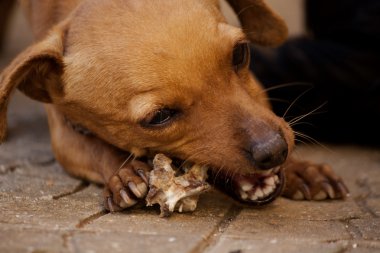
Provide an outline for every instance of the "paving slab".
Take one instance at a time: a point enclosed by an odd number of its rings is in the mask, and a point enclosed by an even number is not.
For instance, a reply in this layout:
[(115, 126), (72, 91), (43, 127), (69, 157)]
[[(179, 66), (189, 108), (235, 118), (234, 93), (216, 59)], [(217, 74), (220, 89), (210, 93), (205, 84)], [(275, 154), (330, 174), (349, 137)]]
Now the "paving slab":
[(294, 240), (272, 239), (268, 238), (263, 240), (258, 240), (243, 238), (232, 238), (223, 236), (218, 242), (216, 246), (205, 252), (210, 253), (258, 253), (256, 252), (265, 253), (283, 252), (292, 253), (306, 252), (313, 253), (327, 253), (346, 252), (345, 250), (350, 247), (347, 241), (331, 243), (311, 241), (302, 239)]
[(377, 219), (362, 219), (354, 220), (350, 221), (351, 224), (357, 228), (360, 232), (363, 239), (368, 240), (378, 241), (380, 244), (380, 218), (375, 218)]
[(65, 253), (70, 251), (66, 249), (64, 239), (64, 232), (46, 230), (46, 229), (29, 228), (14, 226), (13, 225), (1, 224), (0, 231), (0, 252), (8, 253), (40, 252), (56, 252)]
[(300, 220), (295, 220), (276, 218), (266, 218), (261, 217), (257, 219), (250, 217), (252, 216), (239, 215), (235, 221), (224, 231), (223, 236), (234, 238), (266, 239), (271, 238), (276, 239), (288, 239), (292, 240), (301, 239), (306, 239), (318, 241), (329, 241), (346, 240), (351, 238), (349, 233), (346, 229), (346, 225), (338, 221), (322, 221)]
[(295, 201), (280, 197), (272, 204), (268, 206), (257, 208), (244, 208), (240, 214), (248, 218), (261, 219), (271, 218), (295, 220), (325, 221), (336, 220), (347, 220), (368, 217), (372, 216), (368, 213), (364, 212), (355, 202), (353, 198), (349, 198), (344, 201), (339, 200), (329, 201), (312, 201), (308, 202), (302, 201)]

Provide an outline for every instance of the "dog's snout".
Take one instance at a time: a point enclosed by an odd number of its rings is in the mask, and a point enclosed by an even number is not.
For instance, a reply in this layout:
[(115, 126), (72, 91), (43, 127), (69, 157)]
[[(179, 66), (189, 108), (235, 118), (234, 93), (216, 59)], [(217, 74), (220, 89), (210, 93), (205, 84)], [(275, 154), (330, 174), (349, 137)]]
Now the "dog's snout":
[(268, 138), (262, 139), (258, 142), (255, 142), (251, 147), (251, 154), (254, 164), (257, 169), (263, 170), (267, 170), (279, 165), (283, 163), (287, 159), (288, 153), (288, 146), (284, 138), (279, 134), (274, 135)]

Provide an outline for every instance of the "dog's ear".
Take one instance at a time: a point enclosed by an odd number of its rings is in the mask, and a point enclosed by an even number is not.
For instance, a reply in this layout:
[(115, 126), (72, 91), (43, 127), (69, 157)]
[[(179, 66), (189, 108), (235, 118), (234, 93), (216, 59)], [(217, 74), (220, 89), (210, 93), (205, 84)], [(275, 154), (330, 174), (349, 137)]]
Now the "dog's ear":
[(0, 144), (4, 139), (6, 134), (7, 120), (6, 121), (7, 108), (11, 93), (16, 87), (31, 98), (46, 103), (51, 103), (54, 98), (63, 94), (63, 89), (61, 81), (61, 77), (63, 70), (63, 54), (64, 46), (63, 44), (65, 31), (63, 27), (56, 27), (46, 38), (28, 48), (17, 56), (5, 70), (0, 75)]
[(253, 43), (264, 46), (277, 46), (284, 42), (288, 35), (288, 29), (286, 24), (282, 18), (271, 10), (271, 8), (262, 0), (227, 0), (236, 13), (241, 23), (242, 27), (251, 41)]

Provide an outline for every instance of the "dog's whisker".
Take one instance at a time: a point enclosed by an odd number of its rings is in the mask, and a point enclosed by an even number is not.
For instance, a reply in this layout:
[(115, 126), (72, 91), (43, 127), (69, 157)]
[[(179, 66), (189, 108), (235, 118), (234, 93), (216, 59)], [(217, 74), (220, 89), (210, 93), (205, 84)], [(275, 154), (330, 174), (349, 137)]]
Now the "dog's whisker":
[(291, 127), (292, 127), (300, 125), (308, 125), (314, 127), (315, 127), (315, 125), (309, 122), (297, 122), (291, 125)]
[[(233, 175), (237, 172), (233, 170), (228, 168), (226, 172), (226, 179), (229, 179), (231, 182), (233, 179), (233, 177), (232, 179)], [(227, 188), (228, 186), (231, 187), (232, 187), (232, 184), (229, 184), (228, 180), (225, 180), (225, 186), (223, 187)], [(231, 176), (229, 175), (230, 173), (231, 171)]]
[(305, 114), (301, 115), (297, 117), (296, 117), (288, 122), (290, 126), (293, 124), (298, 122), (306, 117), (311, 115), (313, 114), (327, 104), (327, 102), (324, 102), (324, 103), (316, 108)]
[(291, 83), (286, 83), (272, 86), (263, 90), (262, 92), (268, 92), (274, 90), (285, 88), (297, 86), (309, 86), (311, 89), (313, 85), (312, 83), (304, 82), (289, 82)]
[(320, 142), (314, 138), (302, 133), (298, 132), (293, 132), (297, 135), (296, 136), (303, 138), (308, 141), (321, 147), (330, 152), (332, 152), (330, 148), (329, 148), (325, 145), (324, 145)]
[(214, 177), (214, 184), (213, 182), (214, 186), (216, 183), (216, 181), (221, 171), (222, 172), (224, 170), (225, 166), (225, 162), (223, 162), (222, 166), (220, 166), (217, 172)]
[(283, 115), (282, 118), (285, 118), (287, 114), (290, 110), (295, 104), (299, 99), (312, 89), (312, 87), (303, 92), (294, 99), (293, 101), (286, 110)]
[(129, 155), (120, 166), (118, 169), (119, 170), (125, 166), (129, 161), (130, 163), (130, 159), (135, 156), (133, 155), (135, 154), (131, 153)]
[[(322, 110), (318, 111), (311, 112), (313, 113), (309, 115), (316, 115), (323, 114), (329, 112), (326, 110)], [(289, 121), (288, 122), (290, 126), (291, 123), (290, 121), (294, 120), (299, 117), (302, 117), (304, 114), (301, 115), (293, 118)], [(292, 116), (287, 116), (289, 117), (285, 117), (284, 119), (289, 118)], [(294, 126), (295, 125), (293, 122), (291, 126)], [(327, 102), (324, 103), (327, 104)], [(323, 106), (322, 104), (321, 107)], [(301, 123), (304, 124), (306, 123)]]
[(296, 138), (295, 137), (295, 141), (301, 143), (306, 146), (310, 146), (310, 143), (308, 143), (300, 139)]
[(194, 149), (191, 155), (186, 158), (186, 159), (182, 161), (181, 165), (179, 166), (180, 170), (186, 163), (191, 162), (192, 158), (197, 156), (201, 154), (206, 152), (207, 150), (207, 148), (203, 147), (201, 147), (197, 149)]
[(213, 185), (215, 185), (220, 172), (223, 170), (224, 166), (222, 166), (218, 168), (217, 172), (214, 176), (213, 183)]
[(311, 137), (305, 134), (295, 131), (294, 130), (294, 134), (298, 137), (304, 138), (303, 139), (308, 141), (313, 144), (317, 144), (320, 145), (320, 143), (318, 141)]
[(254, 8), (256, 6), (254, 5), (250, 5), (246, 7), (241, 9), (236, 15), (238, 16), (236, 17), (240, 17), (240, 15), (251, 8)]
[(284, 99), (276, 98), (270, 97), (272, 98), (268, 98), (265, 100), (270, 101), (278, 102), (285, 103), (289, 103), (289, 101)]

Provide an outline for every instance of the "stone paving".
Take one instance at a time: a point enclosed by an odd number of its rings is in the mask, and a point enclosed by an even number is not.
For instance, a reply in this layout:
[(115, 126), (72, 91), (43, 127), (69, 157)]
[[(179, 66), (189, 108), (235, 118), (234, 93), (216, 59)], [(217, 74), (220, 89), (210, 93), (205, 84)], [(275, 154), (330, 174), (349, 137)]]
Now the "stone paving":
[[(47, 124), (42, 106), (16, 93), (11, 104), (9, 114), (9, 137), (6, 143), (0, 146), (0, 253), (25, 252), (41, 253), (54, 252), (113, 252), (196, 253), (301, 252), (332, 252), (336, 253), (351, 252), (380, 252), (380, 149), (360, 146), (331, 144), (302, 146), (297, 148), (296, 155), (302, 158), (331, 164), (344, 179), (352, 193), (346, 201), (305, 202), (280, 198), (270, 205), (260, 208), (242, 206), (224, 195), (214, 190), (202, 195), (197, 210), (191, 214), (175, 214), (169, 218), (159, 218), (159, 208), (139, 206), (121, 213), (111, 214), (104, 211), (101, 201), (102, 189), (98, 186), (82, 182), (67, 175), (55, 160), (51, 152)], [(11, 48), (0, 56), (0, 70), (20, 47), (20, 42), (16, 48)], [(23, 43), (27, 43), (24, 37)]]

